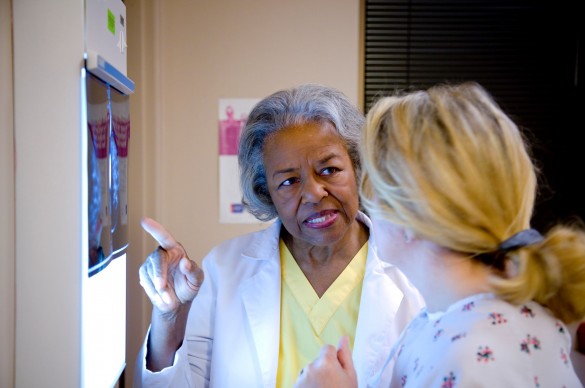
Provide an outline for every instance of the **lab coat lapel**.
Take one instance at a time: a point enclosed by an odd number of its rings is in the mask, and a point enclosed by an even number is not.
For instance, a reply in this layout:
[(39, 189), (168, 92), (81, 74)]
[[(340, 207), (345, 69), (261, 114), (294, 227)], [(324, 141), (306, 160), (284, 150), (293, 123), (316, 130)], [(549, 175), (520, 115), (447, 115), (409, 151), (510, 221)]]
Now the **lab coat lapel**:
[[(278, 247), (278, 243), (274, 244), (264, 240), (264, 246), (249, 250), (248, 252), (255, 250), (256, 259), (261, 260), (257, 273), (242, 283), (241, 294), (246, 315), (257, 356), (258, 365), (262, 375), (264, 387), (274, 387), (276, 383), (276, 378), (278, 363), (280, 324), (280, 296), (281, 280), (279, 252), (278, 248), (267, 251), (266, 247)], [(275, 234), (271, 237), (278, 239), (279, 225), (274, 225), (270, 227)]]
[(360, 309), (353, 352), (353, 359), (358, 375), (366, 381), (358, 381), (358, 386), (366, 386), (367, 380), (379, 372), (386, 360), (389, 351), (400, 334), (400, 330), (394, 322), (395, 317), (404, 296), (402, 292), (386, 274), (384, 269), (387, 265), (378, 259), (372, 249), (369, 249), (365, 276), (360, 305)]

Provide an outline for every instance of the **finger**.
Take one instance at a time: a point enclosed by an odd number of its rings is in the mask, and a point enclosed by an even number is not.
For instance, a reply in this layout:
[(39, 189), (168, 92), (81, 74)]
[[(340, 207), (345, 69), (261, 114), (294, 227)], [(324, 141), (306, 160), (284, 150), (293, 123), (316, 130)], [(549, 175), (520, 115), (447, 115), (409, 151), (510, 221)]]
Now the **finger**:
[(158, 291), (162, 290), (166, 287), (167, 283), (168, 272), (168, 267), (167, 252), (159, 246), (156, 250), (150, 253), (144, 265), (146, 266), (147, 273), (148, 273), (152, 282)]
[(171, 249), (180, 246), (171, 234), (160, 224), (154, 220), (147, 217), (143, 217), (141, 221), (141, 225), (145, 231), (149, 233), (158, 243), (163, 249)]
[(335, 357), (336, 353), (336, 350), (334, 346), (327, 344), (322, 346), (318, 359), (325, 359), (328, 357)]
[(162, 303), (162, 300), (155, 287), (151, 280), (151, 278), (148, 273), (148, 271), (145, 265), (140, 267), (139, 272), (140, 285), (142, 286), (145, 292), (153, 304), (158, 305)]
[(346, 336), (342, 336), (339, 343), (337, 351), (337, 357), (343, 369), (353, 369), (353, 363), (351, 350), (349, 344), (349, 338)]
[[(167, 286), (167, 276), (166, 270), (161, 272), (161, 264), (165, 269), (167, 266), (166, 260), (161, 260), (153, 259), (152, 255), (156, 255), (158, 250), (151, 254), (146, 262), (140, 269), (144, 269), (145, 272), (150, 284), (152, 283), (153, 291), (156, 295), (156, 299), (168, 304), (172, 304), (172, 299)], [(151, 300), (154, 302), (151, 296)]]
[(194, 291), (198, 291), (204, 279), (204, 275), (203, 272), (197, 264), (187, 258), (183, 258), (180, 262), (180, 266), (181, 272), (185, 275), (187, 282), (188, 286)]

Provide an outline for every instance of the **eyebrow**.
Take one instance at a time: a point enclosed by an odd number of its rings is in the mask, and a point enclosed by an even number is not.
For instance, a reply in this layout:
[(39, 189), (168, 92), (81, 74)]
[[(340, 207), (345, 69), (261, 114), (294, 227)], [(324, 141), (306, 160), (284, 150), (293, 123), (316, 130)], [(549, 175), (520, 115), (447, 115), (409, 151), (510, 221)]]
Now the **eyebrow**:
[[(319, 160), (316, 162), (320, 165), (325, 164), (331, 160), (332, 159), (339, 157), (339, 155), (335, 153), (330, 153)], [(292, 168), (287, 168), (279, 170), (277, 170), (272, 174), (272, 178), (280, 174), (284, 174), (293, 172), (297, 170), (297, 168), (291, 167)]]

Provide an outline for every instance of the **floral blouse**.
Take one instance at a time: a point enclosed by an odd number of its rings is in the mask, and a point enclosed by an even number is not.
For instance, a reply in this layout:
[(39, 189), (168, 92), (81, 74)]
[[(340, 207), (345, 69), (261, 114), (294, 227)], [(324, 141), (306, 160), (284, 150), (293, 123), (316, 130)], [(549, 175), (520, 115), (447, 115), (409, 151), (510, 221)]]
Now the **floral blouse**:
[(434, 387), (441, 388), (464, 387), (561, 387), (569, 388), (582, 387), (570, 361), (571, 338), (566, 326), (541, 305), (531, 302), (516, 306), (496, 298), (491, 294), (478, 294), (460, 301), (450, 306), (446, 312), (434, 313), (422, 312), (408, 327), (396, 346), (393, 356), (394, 369), (392, 375), (391, 387)]

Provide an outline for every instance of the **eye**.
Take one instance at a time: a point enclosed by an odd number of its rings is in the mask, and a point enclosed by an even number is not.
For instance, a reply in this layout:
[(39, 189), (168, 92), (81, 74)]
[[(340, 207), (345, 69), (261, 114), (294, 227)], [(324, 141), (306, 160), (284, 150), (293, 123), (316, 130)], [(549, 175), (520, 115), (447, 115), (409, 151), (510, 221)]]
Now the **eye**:
[(325, 176), (327, 176), (335, 174), (335, 173), (340, 171), (341, 170), (336, 167), (327, 167), (323, 169), (322, 169), (320, 173), (320, 175)]
[(279, 188), (285, 186), (290, 186), (299, 181), (300, 180), (296, 177), (292, 177), (285, 180), (278, 185)]

